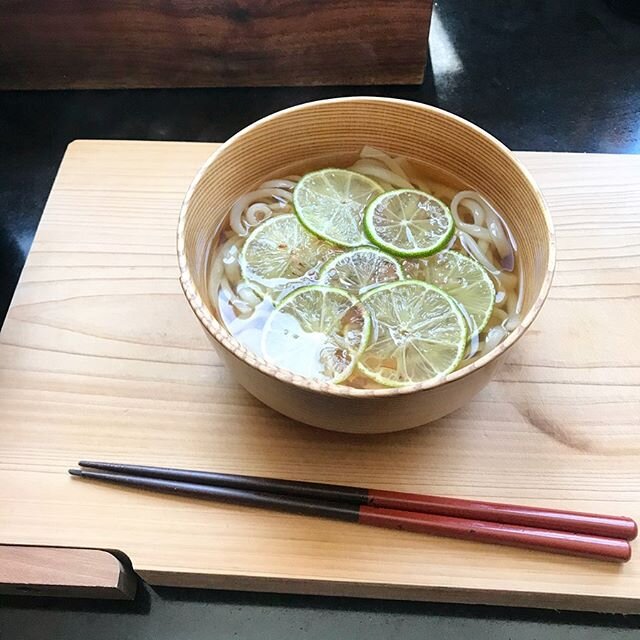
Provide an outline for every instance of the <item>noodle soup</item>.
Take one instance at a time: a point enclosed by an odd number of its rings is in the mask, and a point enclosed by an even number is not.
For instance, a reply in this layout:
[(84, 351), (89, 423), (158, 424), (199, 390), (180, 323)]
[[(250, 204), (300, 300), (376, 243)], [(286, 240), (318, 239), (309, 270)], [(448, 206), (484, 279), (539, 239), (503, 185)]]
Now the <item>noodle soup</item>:
[(465, 188), (456, 178), (412, 159), (392, 156), (367, 146), (357, 155), (313, 159), (299, 166), (286, 167), (279, 176), (260, 183), (237, 200), (214, 238), (209, 261), (208, 295), (214, 311), (232, 335), (255, 354), (280, 367), (307, 378), (362, 388), (398, 387), (440, 378), (490, 351), (518, 326), (523, 300), (522, 280), (516, 244), (504, 219), (482, 194)]

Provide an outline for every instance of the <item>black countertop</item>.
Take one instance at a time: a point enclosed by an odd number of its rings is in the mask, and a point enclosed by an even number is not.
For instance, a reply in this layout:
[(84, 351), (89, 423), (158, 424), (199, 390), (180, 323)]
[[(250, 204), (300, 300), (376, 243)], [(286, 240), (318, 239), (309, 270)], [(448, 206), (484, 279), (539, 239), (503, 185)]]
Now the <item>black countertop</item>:
[[(222, 141), (257, 118), (282, 108), (310, 100), (345, 95), (382, 95), (410, 99), (439, 106), (473, 121), (516, 150), (640, 153), (640, 25), (615, 14), (604, 0), (442, 0), (436, 3), (430, 41), (431, 57), (422, 86), (43, 92), (0, 92), (0, 322), (4, 317), (59, 163), (67, 144), (77, 138)], [(0, 639), (81, 638), (89, 631), (92, 638), (280, 638), (296, 636), (306, 638), (388, 638), (391, 634), (404, 638), (555, 638), (640, 638), (640, 618), (577, 613), (357, 600), (143, 588), (134, 603), (98, 603), (26, 598), (0, 598)]]

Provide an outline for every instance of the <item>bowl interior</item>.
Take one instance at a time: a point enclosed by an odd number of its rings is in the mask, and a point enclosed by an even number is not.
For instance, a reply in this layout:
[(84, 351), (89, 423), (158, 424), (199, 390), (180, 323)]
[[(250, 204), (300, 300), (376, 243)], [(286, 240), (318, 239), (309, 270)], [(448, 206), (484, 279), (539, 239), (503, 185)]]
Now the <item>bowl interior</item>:
[[(545, 298), (550, 282), (554, 259), (553, 237), (550, 220), (540, 193), (528, 174), (506, 148), (482, 130), (459, 118), (441, 110), (411, 102), (376, 98), (348, 98), (310, 103), (274, 114), (241, 131), (216, 151), (194, 181), (183, 206), (178, 233), (178, 249), (184, 289), (191, 303), (207, 330), (219, 341), (242, 357), (248, 356), (217, 322), (206, 291), (208, 253), (214, 234), (235, 199), (264, 179), (277, 175), (284, 167), (317, 157), (357, 153), (365, 144), (377, 147), (389, 153), (407, 156), (437, 167), (488, 198), (507, 221), (515, 237), (524, 285), (523, 324), (495, 351), (502, 351), (517, 339), (531, 322)], [(480, 367), (486, 356), (474, 364)]]

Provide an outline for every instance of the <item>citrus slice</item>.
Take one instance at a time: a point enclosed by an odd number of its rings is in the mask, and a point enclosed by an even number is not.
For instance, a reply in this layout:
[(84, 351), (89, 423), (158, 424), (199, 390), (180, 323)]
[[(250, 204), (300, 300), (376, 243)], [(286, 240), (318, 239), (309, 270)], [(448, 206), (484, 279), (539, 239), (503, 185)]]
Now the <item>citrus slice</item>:
[(362, 301), (370, 312), (376, 332), (371, 342), (359, 358), (358, 367), (361, 372), (384, 386), (398, 387), (439, 378), (452, 371), (458, 366), (464, 355), (467, 339), (467, 324), (456, 302), (448, 295), (434, 286), (418, 280), (404, 280), (383, 285), (363, 294)]
[(414, 265), (409, 267), (413, 276), (436, 286), (452, 296), (467, 312), (472, 322), (471, 330), (472, 335), (479, 333), (485, 328), (491, 316), (495, 300), (495, 287), (487, 271), (474, 259), (466, 256), (456, 251), (447, 250), (426, 258), (414, 261)]
[(411, 189), (401, 189), (383, 193), (368, 205), (364, 219), (364, 230), (371, 242), (394, 255), (402, 257), (424, 257), (442, 250), (452, 237), (454, 230), (454, 222), (447, 206), (439, 200), (424, 192)]
[(370, 289), (383, 283), (399, 280), (404, 277), (400, 263), (393, 257), (373, 247), (361, 247), (337, 255), (329, 260), (321, 269), (319, 275), (319, 283), (336, 287), (350, 292), (358, 296)]
[(247, 238), (242, 248), (239, 258), (239, 263), (242, 276), (249, 285), (261, 292), (279, 290), (285, 288), (295, 281), (309, 275), (333, 253), (335, 249), (308, 232), (299, 222), (295, 214), (285, 214), (267, 220), (254, 229)]
[(305, 174), (293, 190), (293, 207), (301, 222), (308, 230), (323, 239), (343, 247), (355, 247), (366, 243), (362, 228), (362, 221), (366, 207), (373, 198), (384, 192), (376, 182), (365, 176), (349, 170), (331, 168)]
[(355, 296), (336, 288), (318, 285), (300, 287), (286, 296), (268, 318), (263, 331), (262, 350), (264, 357), (273, 364), (305, 377), (337, 384), (347, 379), (354, 370), (358, 357), (368, 343), (371, 329), (371, 319), (364, 305)]

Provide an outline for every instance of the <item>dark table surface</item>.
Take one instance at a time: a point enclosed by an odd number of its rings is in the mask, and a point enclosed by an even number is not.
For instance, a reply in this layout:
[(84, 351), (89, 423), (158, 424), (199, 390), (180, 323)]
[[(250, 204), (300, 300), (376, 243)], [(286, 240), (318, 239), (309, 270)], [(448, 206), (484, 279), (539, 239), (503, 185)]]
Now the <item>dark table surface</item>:
[[(604, 0), (442, 0), (436, 3), (430, 39), (431, 57), (422, 86), (46, 92), (0, 92), (0, 321), (4, 318), (59, 163), (69, 141), (79, 138), (221, 141), (254, 120), (279, 109), (312, 99), (355, 94), (400, 97), (436, 105), (469, 119), (494, 134), (514, 150), (640, 153), (640, 25), (613, 12)], [(149, 638), (372, 638), (514, 638), (640, 638), (640, 617), (480, 607), (166, 589), (152, 589), (142, 586), (134, 603), (119, 603), (0, 597), (0, 639), (63, 638)], [(637, 8), (640, 0), (626, 0)]]

